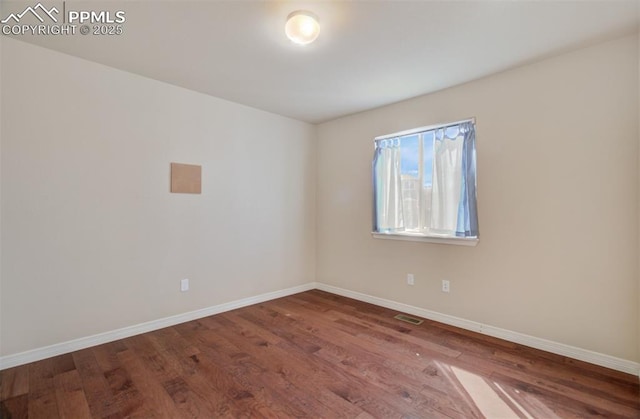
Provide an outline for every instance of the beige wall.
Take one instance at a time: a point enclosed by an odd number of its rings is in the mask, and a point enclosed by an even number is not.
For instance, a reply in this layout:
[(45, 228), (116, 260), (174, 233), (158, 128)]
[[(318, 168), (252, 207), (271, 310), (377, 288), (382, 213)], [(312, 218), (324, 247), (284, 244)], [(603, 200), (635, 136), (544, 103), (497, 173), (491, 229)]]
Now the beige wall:
[[(315, 128), (311, 125), (246, 107), (5, 38), (1, 57), (2, 73), (2, 238), (0, 354), (6, 355), (40, 347), (313, 281), (315, 274)], [(169, 162), (202, 164), (203, 195), (169, 194)], [(179, 280), (185, 276), (191, 279), (191, 292), (179, 292)]]
[[(634, 36), (586, 48), (422, 97), (322, 124), (318, 130), (317, 281), (633, 361), (640, 360), (638, 353), (638, 189), (638, 38)], [(477, 117), (477, 136), (480, 242), (476, 248), (373, 239), (371, 235), (371, 161), (374, 136), (436, 123), (458, 120), (473, 116)], [(451, 294), (440, 292), (441, 279), (451, 280)], [(416, 286), (406, 286), (406, 273), (414, 273)]]

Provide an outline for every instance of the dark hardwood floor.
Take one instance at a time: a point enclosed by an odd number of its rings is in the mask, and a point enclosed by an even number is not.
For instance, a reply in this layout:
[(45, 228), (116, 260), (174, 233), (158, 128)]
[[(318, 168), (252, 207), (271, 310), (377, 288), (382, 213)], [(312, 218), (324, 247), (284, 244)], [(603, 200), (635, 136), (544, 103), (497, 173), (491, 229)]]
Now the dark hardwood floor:
[(162, 417), (173, 418), (262, 417), (365, 418), (416, 417), (491, 418), (640, 417), (640, 397), (637, 377), (429, 321), (416, 326), (393, 319), (398, 312), (315, 290), (244, 308), (2, 371), (0, 393), (2, 418), (79, 418)]

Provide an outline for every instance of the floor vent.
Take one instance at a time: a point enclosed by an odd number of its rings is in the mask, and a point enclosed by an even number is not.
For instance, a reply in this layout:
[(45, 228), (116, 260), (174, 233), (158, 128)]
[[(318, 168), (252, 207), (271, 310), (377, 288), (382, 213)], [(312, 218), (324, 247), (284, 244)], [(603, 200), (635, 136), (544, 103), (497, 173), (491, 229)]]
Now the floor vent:
[(418, 325), (422, 324), (424, 320), (419, 319), (415, 318), (402, 314), (397, 314), (394, 318), (402, 321), (416, 325)]

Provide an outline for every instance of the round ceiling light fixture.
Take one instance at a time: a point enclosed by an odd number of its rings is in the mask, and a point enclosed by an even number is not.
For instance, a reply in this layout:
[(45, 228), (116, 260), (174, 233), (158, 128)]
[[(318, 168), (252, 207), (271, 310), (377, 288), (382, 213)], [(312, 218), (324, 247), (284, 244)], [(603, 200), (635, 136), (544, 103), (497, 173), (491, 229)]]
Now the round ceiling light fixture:
[(318, 17), (314, 13), (303, 10), (297, 10), (288, 15), (285, 27), (285, 32), (288, 38), (294, 43), (302, 45), (308, 44), (314, 41), (319, 36), (320, 28)]

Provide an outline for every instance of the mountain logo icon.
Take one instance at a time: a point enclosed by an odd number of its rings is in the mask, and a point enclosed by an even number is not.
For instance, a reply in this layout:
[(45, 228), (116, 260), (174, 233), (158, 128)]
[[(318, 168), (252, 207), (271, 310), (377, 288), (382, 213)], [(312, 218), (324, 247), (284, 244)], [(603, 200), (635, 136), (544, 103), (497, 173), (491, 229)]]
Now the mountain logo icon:
[(52, 14), (54, 13), (57, 15), (59, 12), (57, 8), (53, 7), (49, 10), (40, 3), (33, 7), (29, 6), (22, 12), (17, 14), (12, 13), (3, 20), (0, 23), (5, 24), (12, 20), (16, 23), (19, 23), (22, 18), (29, 13), (36, 17), (41, 23), (44, 23), (44, 20), (41, 14), (48, 16), (53, 22), (57, 23), (57, 18)]

